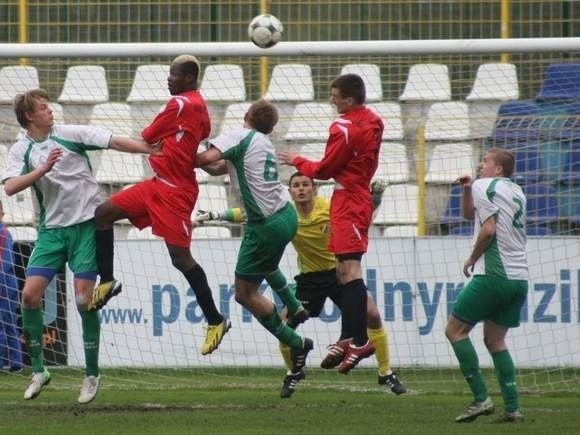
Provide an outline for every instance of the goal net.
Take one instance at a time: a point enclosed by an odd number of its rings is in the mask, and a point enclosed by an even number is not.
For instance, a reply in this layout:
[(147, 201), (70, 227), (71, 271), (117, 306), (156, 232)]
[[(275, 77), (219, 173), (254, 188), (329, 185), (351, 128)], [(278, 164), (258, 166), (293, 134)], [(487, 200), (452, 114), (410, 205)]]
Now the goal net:
[[(367, 102), (386, 122), (376, 178), (388, 183), (371, 229), (370, 249), (363, 261), (363, 273), (388, 332), (391, 364), (409, 373), (430, 369), (435, 378), (439, 370), (457, 366), (453, 352), (445, 337), (444, 328), (454, 300), (467, 281), (460, 272), (471, 245), (472, 224), (461, 218), (456, 177), (465, 174), (475, 175), (480, 156), (489, 146), (512, 149), (516, 159), (515, 181), (522, 185), (527, 198), (530, 287), (522, 312), (522, 325), (508, 334), (509, 347), (519, 368), (522, 387), (578, 391), (580, 323), (580, 56), (555, 41), (537, 53), (529, 48), (511, 49), (507, 60), (499, 61), (504, 45), (486, 40), (485, 50), (473, 44), (460, 51), (433, 46), (433, 41), (424, 41), (424, 48), (405, 52), (399, 47), (349, 49), (347, 54), (334, 46), (314, 45), (318, 51), (304, 55), (307, 44), (280, 43), (271, 53), (239, 44), (239, 54), (214, 46), (198, 52), (203, 71), (199, 87), (209, 106), (213, 135), (241, 125), (249, 103), (262, 96), (276, 104), (281, 119), (272, 136), (277, 149), (291, 149), (316, 161), (323, 155), (329, 124), (337, 114), (328, 101), (330, 81), (343, 72), (359, 73), (366, 82)], [(206, 273), (220, 312), (231, 319), (233, 327), (215, 353), (201, 357), (205, 321), (191, 289), (170, 261), (163, 241), (122, 221), (115, 225), (115, 270), (124, 290), (99, 312), (102, 325), (100, 363), (103, 368), (121, 368), (139, 372), (147, 368), (246, 367), (271, 368), (284, 366), (276, 340), (234, 300), (234, 265), (244, 227), (225, 223), (195, 227), (191, 251)], [(78, 52), (61, 52), (57, 44), (41, 55), (0, 59), (0, 165), (2, 169), (11, 145), (21, 133), (10, 105), (15, 94), (38, 86), (49, 90), (57, 122), (106, 126), (117, 134), (137, 137), (169, 98), (166, 82), (170, 62), (180, 49), (170, 46), (144, 57), (138, 49), (133, 55), (87, 54), (81, 46)], [(80, 316), (76, 312), (71, 272), (62, 271), (44, 296), (45, 356), (50, 364), (81, 368), (84, 364)], [(152, 175), (145, 157), (108, 150), (90, 153), (92, 167), (104, 197)], [(17, 273), (22, 287), (23, 268), (36, 237), (38, 205), (30, 188), (11, 197), (0, 194), (5, 213), (4, 220), (17, 244)], [(340, 313), (329, 301), (319, 319), (312, 319), (298, 329), (316, 342), (308, 366), (317, 367), (329, 345), (340, 335)], [(197, 209), (220, 211), (239, 204), (227, 177), (214, 177), (197, 170), (200, 191)], [(297, 272), (296, 256), (290, 245), (280, 266), (290, 281)], [(492, 367), (478, 326), (472, 336), (483, 367)], [(330, 196), (333, 186), (321, 180), (318, 194)], [(287, 183), (291, 170), (281, 167), (282, 181)], [(372, 357), (361, 364), (371, 369), (376, 364)], [(265, 283), (260, 290), (273, 297)], [(463, 382), (458, 370), (455, 380)]]

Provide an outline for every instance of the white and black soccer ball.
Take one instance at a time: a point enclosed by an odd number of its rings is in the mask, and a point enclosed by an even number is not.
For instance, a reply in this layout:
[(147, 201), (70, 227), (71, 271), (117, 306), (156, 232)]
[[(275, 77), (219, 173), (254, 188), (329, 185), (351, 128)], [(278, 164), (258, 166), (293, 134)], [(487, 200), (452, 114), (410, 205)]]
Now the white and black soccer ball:
[(283, 32), (283, 26), (280, 20), (271, 14), (262, 14), (253, 18), (248, 27), (248, 33), (249, 37), (254, 44), (261, 48), (268, 48), (273, 46), (281, 40)]

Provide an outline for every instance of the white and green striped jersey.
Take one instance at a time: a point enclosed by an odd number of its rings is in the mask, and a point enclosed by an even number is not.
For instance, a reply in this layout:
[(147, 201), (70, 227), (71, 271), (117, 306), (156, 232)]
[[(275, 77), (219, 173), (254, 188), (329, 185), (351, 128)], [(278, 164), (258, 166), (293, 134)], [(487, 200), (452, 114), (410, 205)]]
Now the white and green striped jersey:
[(474, 206), (476, 210), (475, 218), (474, 243), (482, 225), (488, 218), (495, 216), (496, 224), (496, 233), (492, 242), (485, 252), (477, 261), (474, 266), (474, 274), (485, 275), (491, 275), (511, 279), (528, 280), (528, 271), (526, 251), (526, 198), (519, 186), (507, 178), (483, 178), (475, 181), (472, 185), (472, 194)]
[(61, 228), (84, 222), (93, 218), (96, 207), (102, 202), (98, 193), (98, 185), (93, 174), (86, 150), (108, 148), (112, 133), (104, 128), (75, 125), (54, 125), (47, 139), (37, 142), (26, 134), (12, 146), (8, 154), (5, 171), (2, 177), (3, 182), (9, 178), (26, 174), (43, 164), (52, 150), (58, 147), (63, 150), (63, 155), (53, 168), (32, 185), (37, 197), (40, 208), (39, 228)]
[(281, 209), (289, 202), (289, 194), (279, 179), (276, 153), (268, 136), (254, 130), (244, 128), (223, 133), (217, 137), (209, 140), (211, 144), (221, 151), (223, 157), (227, 162), (228, 170), (232, 184), (238, 191), (243, 203), (246, 213), (249, 222), (261, 222)]

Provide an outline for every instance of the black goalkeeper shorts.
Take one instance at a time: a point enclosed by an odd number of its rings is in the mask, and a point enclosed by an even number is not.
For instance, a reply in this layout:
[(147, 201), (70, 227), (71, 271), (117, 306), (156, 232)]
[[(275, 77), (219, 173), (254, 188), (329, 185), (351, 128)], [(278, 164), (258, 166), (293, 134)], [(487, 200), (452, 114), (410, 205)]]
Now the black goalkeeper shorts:
[(336, 269), (326, 271), (305, 273), (295, 276), (296, 288), (296, 297), (301, 301), (303, 305), (310, 313), (310, 317), (318, 317), (323, 308), (327, 298), (330, 298), (340, 309), (340, 288), (336, 273)]

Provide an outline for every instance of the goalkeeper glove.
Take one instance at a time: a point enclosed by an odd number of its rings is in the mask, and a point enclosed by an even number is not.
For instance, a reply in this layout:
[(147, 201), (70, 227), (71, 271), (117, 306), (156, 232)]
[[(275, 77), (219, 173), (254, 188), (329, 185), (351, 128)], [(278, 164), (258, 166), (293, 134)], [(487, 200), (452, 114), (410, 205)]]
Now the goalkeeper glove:
[(222, 217), (220, 212), (198, 210), (195, 215), (194, 220), (194, 222), (200, 224), (204, 222), (211, 221), (217, 221), (222, 220)]
[(385, 180), (379, 179), (375, 179), (371, 184), (371, 193), (374, 195), (382, 195), (382, 194), (385, 190), (388, 184)]

